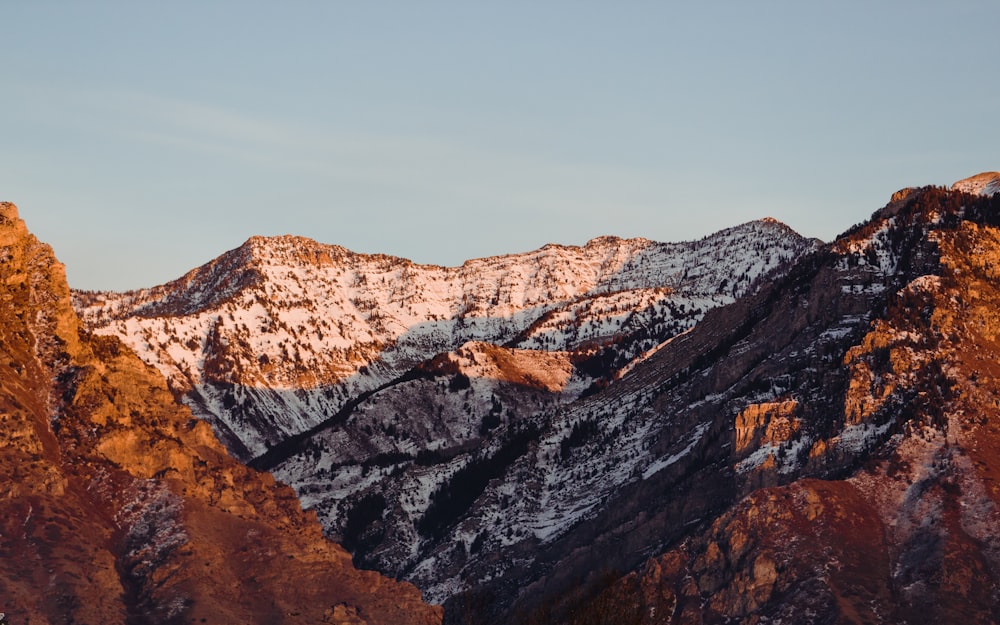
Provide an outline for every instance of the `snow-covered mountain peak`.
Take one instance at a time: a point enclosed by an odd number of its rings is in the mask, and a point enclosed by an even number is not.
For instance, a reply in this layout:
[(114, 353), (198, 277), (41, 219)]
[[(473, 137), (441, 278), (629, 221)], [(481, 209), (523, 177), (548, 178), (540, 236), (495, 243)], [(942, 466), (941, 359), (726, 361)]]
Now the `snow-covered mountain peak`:
[(246, 249), (253, 260), (266, 261), (279, 255), (291, 252), (303, 252), (314, 251), (321, 247), (337, 249), (339, 246), (324, 245), (312, 239), (296, 235), (287, 235), (265, 236), (256, 235), (250, 237), (239, 249)]
[(785, 235), (792, 234), (796, 236), (801, 236), (792, 228), (783, 222), (771, 216), (767, 216), (756, 219), (739, 224), (708, 235), (703, 239), (710, 239), (728, 233), (768, 233), (774, 235)]
[(978, 195), (987, 196), (991, 196), (996, 193), (1000, 192), (1000, 172), (984, 172), (956, 182), (951, 187), (952, 190)]
[(470, 341), (510, 348), (506, 351), (473, 350), (491, 372), (478, 372), (487, 378), (517, 382), (537, 369), (563, 369), (568, 357), (532, 356), (528, 351), (577, 352), (582, 373), (574, 382), (545, 380), (540, 387), (553, 388), (568, 384), (579, 392), (585, 379), (605, 374), (586, 360), (626, 336), (635, 338), (609, 356), (618, 368), (698, 321), (707, 310), (730, 302), (747, 292), (754, 281), (805, 253), (814, 244), (780, 224), (753, 221), (689, 243), (661, 243), (639, 238), (599, 237), (582, 246), (549, 245), (529, 252), (469, 260), (459, 267), (424, 265), (388, 255), (362, 254), (300, 236), (255, 237), (169, 284), (123, 294), (78, 292), (74, 296), (78, 312), (94, 333), (119, 335), (147, 362), (157, 367), (198, 414), (209, 419), (238, 456), (258, 455), (267, 445), (302, 431), (341, 409), (351, 397), (381, 387), (437, 354), (451, 352)]
[(783, 222), (776, 218), (771, 216), (766, 216), (741, 225), (746, 226), (752, 226), (756, 224), (759, 227), (772, 227), (779, 230), (789, 232), (795, 232), (792, 228)]

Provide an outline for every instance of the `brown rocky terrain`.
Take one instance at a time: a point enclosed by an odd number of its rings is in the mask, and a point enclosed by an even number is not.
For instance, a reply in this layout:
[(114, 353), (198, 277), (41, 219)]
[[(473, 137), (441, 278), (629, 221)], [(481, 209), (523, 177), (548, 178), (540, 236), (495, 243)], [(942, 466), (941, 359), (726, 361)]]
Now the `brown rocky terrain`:
[(441, 609), (424, 604), (416, 587), (353, 568), (349, 553), (324, 538), (314, 514), (303, 512), (292, 490), (230, 458), (207, 425), (175, 402), (162, 376), (114, 337), (97, 337), (82, 330), (71, 306), (63, 269), (49, 248), (30, 235), (12, 203), (0, 204), (0, 476), (0, 607), (13, 623), (272, 623), (429, 624), (441, 621)]

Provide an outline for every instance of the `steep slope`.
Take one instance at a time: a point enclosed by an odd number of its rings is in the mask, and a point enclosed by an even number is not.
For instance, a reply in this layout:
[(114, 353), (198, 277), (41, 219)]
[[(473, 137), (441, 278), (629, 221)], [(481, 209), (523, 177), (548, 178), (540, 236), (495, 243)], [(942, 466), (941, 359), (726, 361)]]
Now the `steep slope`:
[[(489, 582), (451, 604), (453, 616), (474, 605), (480, 615), (492, 604), (509, 617), (512, 605), (534, 612), (535, 622), (606, 623), (996, 623), (1000, 617), (1000, 553), (994, 529), (999, 526), (997, 384), (997, 268), (1000, 257), (1000, 195), (980, 197), (927, 187), (895, 195), (892, 203), (751, 301), (711, 338), (712, 326), (741, 305), (718, 310), (685, 337), (700, 354), (675, 378), (664, 361), (654, 372), (659, 381), (648, 388), (637, 412), (660, 420), (655, 461), (641, 460), (642, 477), (620, 487), (595, 514), (549, 545), (542, 544), (530, 564), (507, 566), (505, 581)], [(613, 411), (600, 414), (586, 462), (600, 462), (609, 440), (601, 435)], [(654, 559), (588, 601), (613, 572), (634, 569), (644, 549)], [(674, 361), (682, 355), (671, 344), (663, 354)], [(621, 396), (630, 396), (628, 377), (619, 388)], [(646, 363), (656, 367), (659, 354)]]
[(48, 247), (29, 234), (12, 204), (0, 203), (0, 409), (0, 474), (0, 606), (12, 623), (285, 623), (434, 623), (440, 621), (440, 609), (425, 605), (415, 587), (353, 568), (348, 552), (324, 539), (314, 515), (303, 512), (291, 490), (231, 459), (207, 426), (175, 403), (162, 377), (113, 337), (99, 337), (80, 330), (62, 268)]
[(525, 254), (473, 260), (454, 268), (417, 265), (404, 259), (355, 253), (299, 237), (251, 238), (245, 245), (167, 285), (133, 293), (75, 293), (75, 304), (87, 326), (97, 333), (117, 335), (166, 376), (172, 389), (197, 415), (208, 420), (231, 451), (246, 461), (263, 453), (269, 447), (320, 424), (357, 397), (391, 382), (419, 363), (472, 341), (556, 351), (576, 350), (591, 354), (628, 333), (635, 339), (614, 354), (621, 367), (667, 337), (690, 327), (705, 311), (742, 295), (754, 280), (814, 245), (771, 219), (746, 224), (691, 243), (665, 244), (639, 239), (599, 238), (581, 247), (548, 246)]

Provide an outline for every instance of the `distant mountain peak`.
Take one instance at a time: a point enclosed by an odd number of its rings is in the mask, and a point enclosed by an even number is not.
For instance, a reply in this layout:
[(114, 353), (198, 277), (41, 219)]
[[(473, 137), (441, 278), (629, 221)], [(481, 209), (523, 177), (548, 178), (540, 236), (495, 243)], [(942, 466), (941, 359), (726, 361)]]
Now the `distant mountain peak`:
[[(251, 458), (279, 440), (305, 430), (342, 409), (349, 397), (391, 382), (421, 362), (471, 341), (524, 350), (575, 351), (581, 373), (572, 380), (568, 394), (580, 393), (605, 372), (585, 363), (600, 349), (634, 335), (638, 338), (607, 356), (622, 365), (696, 322), (709, 309), (730, 302), (749, 290), (756, 279), (805, 253), (813, 244), (787, 228), (753, 222), (686, 243), (660, 243), (641, 238), (598, 237), (582, 246), (548, 245), (530, 252), (469, 260), (459, 267), (424, 265), (388, 255), (359, 253), (299, 236), (250, 237), (243, 245), (167, 284), (126, 294), (76, 293), (80, 313), (93, 331), (122, 336), (148, 363), (159, 367), (179, 394), (190, 393), (189, 404), (215, 423), (236, 454)], [(529, 359), (522, 351), (478, 351), (476, 356), (504, 375), (479, 376), (518, 383), (533, 369), (561, 368), (569, 357)], [(260, 412), (254, 426), (227, 420), (235, 403), (249, 401), (265, 388), (274, 390), (277, 409)], [(311, 405), (286, 405), (288, 389), (320, 390)], [(228, 391), (232, 385), (256, 389), (244, 398)], [(533, 373), (538, 382), (521, 386), (556, 388)]]
[(779, 230), (785, 232), (798, 234), (793, 228), (777, 218), (770, 216), (766, 216), (735, 226), (734, 229), (758, 229), (762, 227), (768, 229)]
[(957, 181), (951, 186), (951, 190), (985, 196), (991, 196), (996, 193), (1000, 192), (1000, 172), (995, 171), (991, 172), (985, 172)]

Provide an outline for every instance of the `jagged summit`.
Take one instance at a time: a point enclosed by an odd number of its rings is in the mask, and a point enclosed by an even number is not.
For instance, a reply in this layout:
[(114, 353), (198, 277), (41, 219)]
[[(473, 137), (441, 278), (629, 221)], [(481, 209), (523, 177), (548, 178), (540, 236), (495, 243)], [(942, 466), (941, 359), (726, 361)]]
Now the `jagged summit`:
[(233, 254), (259, 267), (285, 264), (289, 261), (323, 264), (333, 261), (360, 262), (372, 261), (431, 269), (456, 270), (470, 265), (475, 266), (501, 259), (543, 256), (553, 252), (560, 253), (589, 252), (598, 249), (623, 250), (638, 250), (648, 247), (675, 246), (691, 244), (709, 239), (773, 229), (798, 236), (791, 227), (772, 217), (764, 217), (718, 231), (695, 240), (667, 243), (657, 242), (644, 237), (622, 237), (615, 235), (602, 235), (590, 239), (582, 245), (548, 243), (534, 250), (489, 257), (479, 257), (466, 260), (461, 265), (451, 266), (417, 262), (411, 259), (390, 254), (357, 252), (340, 245), (319, 242), (311, 238), (297, 235), (252, 236), (242, 245), (226, 254)]
[(994, 172), (984, 172), (956, 182), (951, 187), (952, 190), (979, 195), (987, 196), (991, 196), (996, 193), (1000, 192), (1000, 172), (992, 171)]
[[(766, 216), (761, 218), (752, 220), (711, 233), (696, 240), (683, 241), (677, 244), (694, 243), (698, 241), (726, 236), (727, 234), (747, 232), (757, 232), (763, 230), (772, 230), (798, 234), (792, 228), (783, 222), (771, 216)], [(589, 240), (581, 247), (585, 248), (626, 244), (649, 245), (664, 245), (643, 237), (637, 237), (625, 238), (614, 235), (602, 235)], [(550, 244), (544, 247), (571, 249), (577, 247), (555, 244)]]
[(264, 236), (256, 235), (251, 237), (239, 249), (247, 250), (247, 258), (259, 268), (278, 267), (290, 264), (313, 265), (321, 266), (336, 263), (348, 264), (373, 261), (397, 265), (415, 265), (410, 259), (379, 253), (374, 254), (358, 252), (339, 245), (319, 242), (311, 238), (297, 235)]
[[(300, 235), (251, 236), (244, 243), (173, 281), (157, 286), (118, 293), (99, 291), (77, 291), (78, 303), (90, 314), (103, 307), (100, 314), (115, 317), (123, 310), (143, 316), (186, 315), (220, 306), (240, 292), (282, 277), (292, 271), (308, 267), (320, 273), (354, 271), (358, 276), (375, 269), (380, 272), (408, 268), (419, 272), (469, 276), (480, 274), (485, 267), (498, 268), (542, 262), (553, 272), (588, 259), (595, 254), (604, 255), (603, 266), (613, 268), (635, 255), (644, 256), (643, 264), (662, 256), (676, 256), (679, 249), (717, 241), (722, 245), (742, 236), (771, 236), (802, 240), (790, 227), (769, 216), (712, 233), (699, 240), (676, 243), (660, 243), (642, 237), (626, 238), (610, 235), (595, 237), (581, 246), (549, 243), (533, 251), (470, 259), (459, 266), (448, 267), (432, 264), (422, 264), (399, 256), (355, 252), (343, 246), (324, 243)], [(587, 276), (585, 283), (592, 285), (608, 276)], [(115, 301), (113, 305), (102, 307), (98, 303)], [(11, 208), (16, 219), (16, 208), (11, 204)]]
[[(647, 239), (639, 237), (630, 239), (624, 239), (621, 237), (614, 235), (603, 235), (589, 239), (582, 247), (592, 247), (614, 245), (620, 244), (621, 242), (630, 240), (639, 243), (649, 243)], [(556, 244), (550, 244), (556, 247), (568, 247)]]

